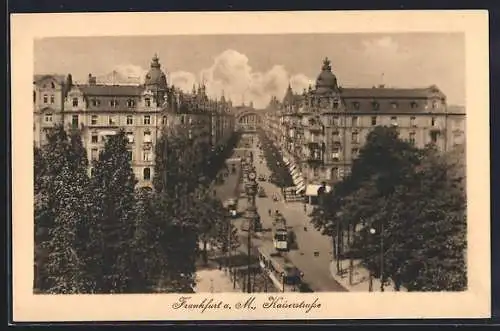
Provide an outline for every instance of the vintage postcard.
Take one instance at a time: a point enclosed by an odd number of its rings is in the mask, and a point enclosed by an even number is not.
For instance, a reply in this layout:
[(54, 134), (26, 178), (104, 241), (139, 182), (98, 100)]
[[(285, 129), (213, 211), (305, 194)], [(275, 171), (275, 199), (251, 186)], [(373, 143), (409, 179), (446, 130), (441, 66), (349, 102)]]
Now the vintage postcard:
[(487, 11), (369, 11), (339, 12), (22, 14), (12, 16), (12, 235), (13, 315), (15, 321), (252, 320), (406, 318), (477, 318), (490, 316), (488, 18)]

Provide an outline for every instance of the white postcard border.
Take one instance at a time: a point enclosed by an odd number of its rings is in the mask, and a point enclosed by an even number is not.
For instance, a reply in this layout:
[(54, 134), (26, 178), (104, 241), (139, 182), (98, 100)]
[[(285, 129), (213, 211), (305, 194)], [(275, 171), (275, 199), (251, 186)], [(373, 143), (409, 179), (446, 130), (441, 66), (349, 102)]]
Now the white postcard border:
[[(231, 13), (122, 13), (74, 14), (20, 14), (11, 16), (12, 177), (13, 315), (15, 321), (205, 320), (258, 320), (361, 318), (474, 318), (490, 316), (490, 272), (489, 114), (488, 15), (486, 11), (465, 11), (458, 11), (273, 12)], [(231, 305), (231, 309), (212, 309), (204, 311), (173, 309), (172, 305), (182, 296), (177, 294), (165, 295), (154, 294), (136, 295), (81, 295), (65, 296), (33, 295), (33, 194), (32, 111), (33, 43), (35, 38), (66, 36), (104, 36), (222, 34), (342, 33), (391, 33), (395, 32), (464, 32), (466, 37), (467, 178), (468, 186), (468, 263), (469, 289), (462, 293), (417, 293), (395, 292), (373, 293), (297, 293), (285, 295), (289, 302), (312, 302), (316, 299), (322, 306), (307, 313), (300, 309), (263, 309), (262, 305), (270, 294), (194, 294), (192, 300), (200, 301), (204, 298), (213, 298)], [(236, 302), (244, 302), (251, 297), (256, 297), (257, 309), (236, 309)]]

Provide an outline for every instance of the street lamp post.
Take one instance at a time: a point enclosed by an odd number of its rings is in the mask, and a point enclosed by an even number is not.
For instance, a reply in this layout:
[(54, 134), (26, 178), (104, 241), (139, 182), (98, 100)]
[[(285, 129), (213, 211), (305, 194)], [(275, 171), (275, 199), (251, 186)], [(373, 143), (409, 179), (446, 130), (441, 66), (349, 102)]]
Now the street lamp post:
[[(383, 239), (384, 229), (384, 225), (382, 221), (381, 224), (381, 230), (379, 234), (380, 238), (380, 251), (379, 255), (380, 273), (380, 279), (381, 283), (380, 288), (381, 292), (384, 292), (384, 243)], [(376, 233), (376, 229), (372, 228), (371, 227), (370, 232), (372, 235)]]
[(285, 292), (285, 283), (286, 275), (283, 271), (281, 274), (282, 278), (282, 292)]
[(247, 209), (247, 213), (246, 217), (248, 222), (248, 240), (247, 244), (248, 248), (247, 255), (248, 255), (247, 278), (247, 293), (251, 293), (251, 240), (253, 227), (258, 215), (257, 214), (255, 199), (257, 192), (258, 185), (256, 181), (256, 173), (252, 170), (248, 175), (249, 182), (246, 186), (246, 191), (249, 201), (249, 205)]

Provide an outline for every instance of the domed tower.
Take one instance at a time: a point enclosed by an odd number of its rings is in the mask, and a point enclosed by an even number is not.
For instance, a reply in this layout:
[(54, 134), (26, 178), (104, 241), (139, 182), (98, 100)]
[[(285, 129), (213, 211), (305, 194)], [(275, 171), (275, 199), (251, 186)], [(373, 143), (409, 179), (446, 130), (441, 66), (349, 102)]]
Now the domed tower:
[(150, 70), (146, 73), (145, 80), (144, 86), (145, 84), (146, 89), (151, 90), (155, 96), (158, 102), (162, 103), (166, 92), (168, 88), (167, 83), (167, 78), (165, 74), (161, 69), (161, 65), (158, 57), (155, 53), (150, 66)]
[(331, 63), (329, 59), (325, 58), (323, 62), (322, 71), (318, 76), (316, 82), (316, 94), (323, 94), (338, 91), (337, 79), (335, 75), (331, 72)]

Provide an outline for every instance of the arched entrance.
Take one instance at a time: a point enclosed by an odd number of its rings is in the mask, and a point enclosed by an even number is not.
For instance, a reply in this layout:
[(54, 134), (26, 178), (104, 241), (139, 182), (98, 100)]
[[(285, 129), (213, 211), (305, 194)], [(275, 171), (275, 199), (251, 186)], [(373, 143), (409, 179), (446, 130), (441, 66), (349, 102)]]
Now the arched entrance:
[(236, 117), (236, 130), (245, 133), (256, 133), (258, 128), (262, 123), (262, 111), (256, 110), (252, 108), (244, 108), (246, 109), (241, 109), (238, 113)]

